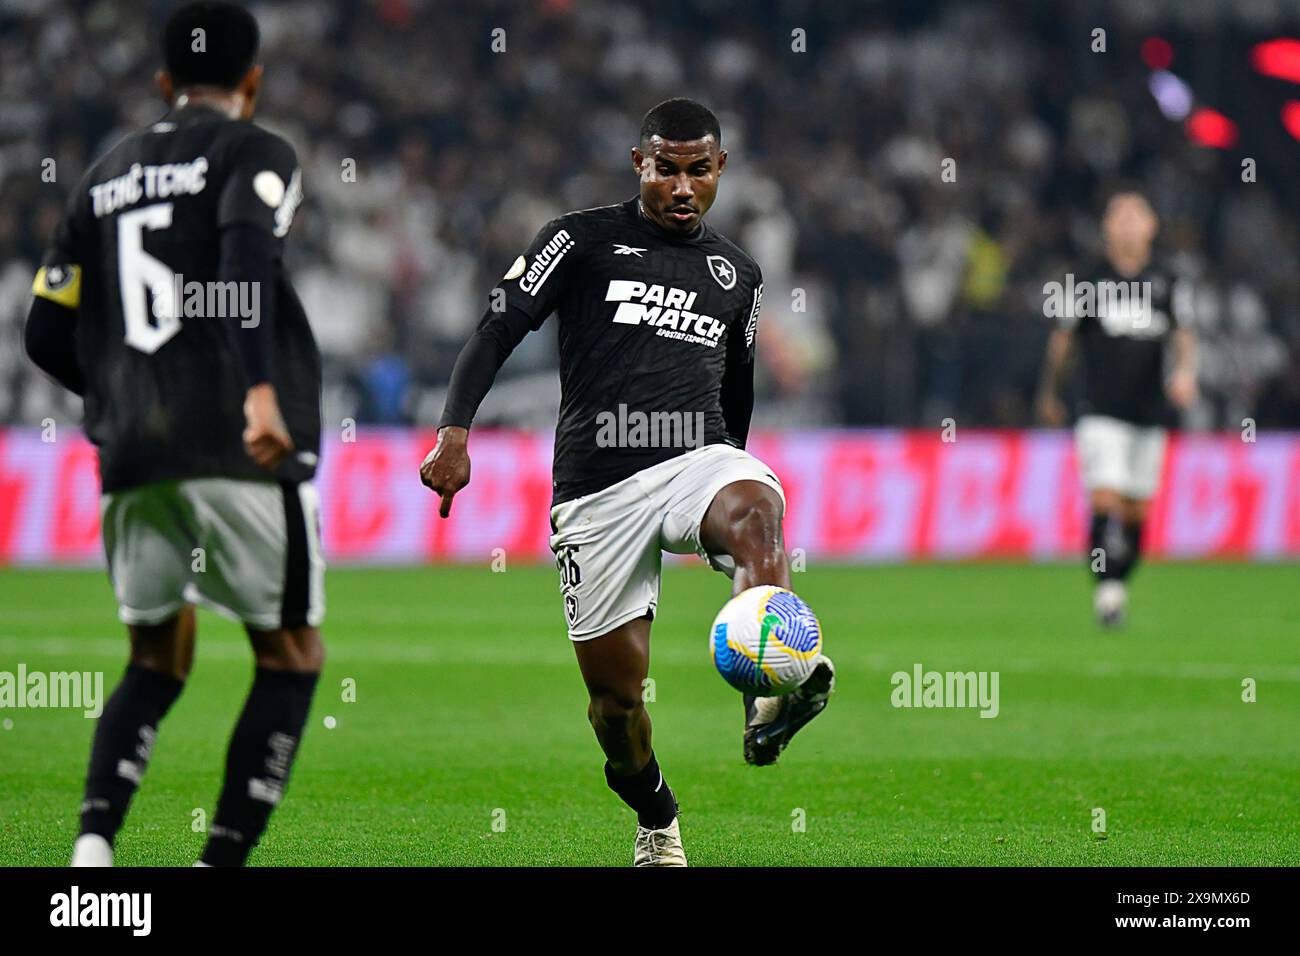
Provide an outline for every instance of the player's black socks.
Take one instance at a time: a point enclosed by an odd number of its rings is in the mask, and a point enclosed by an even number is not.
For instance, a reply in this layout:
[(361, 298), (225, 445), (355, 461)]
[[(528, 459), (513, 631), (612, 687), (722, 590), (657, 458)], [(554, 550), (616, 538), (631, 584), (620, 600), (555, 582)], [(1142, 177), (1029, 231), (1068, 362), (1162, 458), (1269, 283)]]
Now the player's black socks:
[(1091, 519), (1090, 530), (1088, 563), (1096, 578), (1101, 581), (1117, 578), (1123, 579), (1127, 569), (1129, 548), (1119, 525), (1118, 519), (1105, 512), (1094, 512)]
[(641, 770), (626, 776), (615, 775), (608, 760), (605, 765), (605, 775), (608, 786), (631, 808), (637, 813), (639, 825), (652, 829), (661, 829), (668, 826), (676, 816), (677, 811), (675, 799), (662, 774), (656, 759), (652, 751), (649, 761)]
[(1121, 580), (1126, 580), (1132, 573), (1140, 559), (1143, 524), (1139, 523), (1134, 524), (1124, 523), (1122, 531), (1126, 546), (1125, 560), (1120, 575)]
[(81, 834), (98, 834), (111, 844), (121, 826), (131, 799), (145, 772), (159, 723), (180, 694), (184, 684), (177, 677), (131, 663), (104, 708), (96, 727), (81, 812)]
[(250, 694), (230, 741), (223, 788), (201, 861), (212, 866), (242, 866), (264, 831), (271, 813), (282, 797), (308, 713), (319, 674), (281, 671), (258, 667)]

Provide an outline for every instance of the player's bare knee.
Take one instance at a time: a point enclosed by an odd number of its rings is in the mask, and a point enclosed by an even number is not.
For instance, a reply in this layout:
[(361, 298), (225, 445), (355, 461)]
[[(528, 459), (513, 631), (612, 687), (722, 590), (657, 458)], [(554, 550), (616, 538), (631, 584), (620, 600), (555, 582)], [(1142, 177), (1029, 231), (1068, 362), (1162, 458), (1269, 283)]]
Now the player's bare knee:
[(1094, 489), (1090, 495), (1090, 504), (1092, 512), (1103, 514), (1121, 514), (1123, 510), (1123, 503), (1121, 495), (1115, 491), (1107, 489)]
[(130, 662), (136, 666), (170, 675), (182, 681), (187, 679), (192, 668), (194, 633), (192, 611), (189, 618), (179, 615), (157, 625), (134, 625), (130, 627)]
[(780, 547), (782, 536), (782, 509), (780, 500), (775, 493), (765, 488), (766, 494), (736, 496), (727, 502), (723, 532), (733, 556), (740, 560), (741, 556), (737, 551), (760, 553)]
[(639, 695), (609, 690), (592, 693), (590, 697), (589, 717), (594, 727), (618, 734), (625, 734), (638, 710), (644, 705)]
[(1148, 510), (1148, 502), (1141, 499), (1124, 498), (1122, 507), (1123, 519), (1127, 524), (1142, 524), (1146, 521)]
[(788, 563), (784, 548), (782, 529), (782, 510), (780, 501), (773, 492), (770, 496), (750, 496), (729, 512), (727, 533), (728, 545), (727, 550), (735, 560), (738, 571), (754, 583), (777, 583), (785, 577)]
[(309, 626), (268, 631), (248, 630), (257, 665), (266, 669), (318, 674), (323, 668), (325, 656), (324, 643), (317, 628)]
[(188, 678), (191, 667), (190, 662), (168, 649), (155, 646), (133, 646), (129, 661), (136, 666), (166, 674), (183, 682)]

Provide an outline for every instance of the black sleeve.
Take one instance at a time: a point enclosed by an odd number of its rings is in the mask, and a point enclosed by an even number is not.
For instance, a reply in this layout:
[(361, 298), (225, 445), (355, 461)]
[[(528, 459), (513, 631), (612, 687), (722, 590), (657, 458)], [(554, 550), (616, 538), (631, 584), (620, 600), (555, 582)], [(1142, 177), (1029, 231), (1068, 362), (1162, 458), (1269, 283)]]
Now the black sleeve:
[(562, 216), (548, 223), (536, 236), (524, 254), (517, 257), (492, 295), (493, 302), (501, 305), (487, 309), (473, 336), (460, 353), (453, 371), (439, 428), (449, 425), (468, 428), (502, 364), (528, 332), (539, 329), (561, 300), (582, 251), (579, 246), (577, 221), (571, 216)]
[(222, 282), (240, 282), (257, 291), (257, 314), (250, 324), (236, 318), (226, 321), (249, 386), (275, 380), (275, 309), (277, 278), (282, 267), (284, 239), (290, 229), (296, 211), (303, 198), (300, 169), (293, 146), (278, 136), (258, 127), (249, 127), (247, 133), (235, 146), (223, 174), (217, 216), (221, 239), (219, 277)]
[(517, 257), (499, 284), (506, 303), (529, 316), (534, 330), (540, 327), (562, 299), (583, 251), (580, 245), (578, 217), (568, 214), (551, 221), (538, 233), (524, 254)]
[(256, 309), (252, 322), (237, 317), (224, 319), (239, 356), (249, 387), (273, 380), (275, 365), (275, 338), (274, 334), (276, 278), (281, 267), (279, 245), (269, 232), (250, 223), (240, 222), (225, 228), (221, 233), (219, 281), (248, 283), (247, 288), (256, 290)]
[(754, 283), (747, 314), (741, 313), (728, 331), (726, 363), (721, 388), (721, 407), (728, 440), (737, 447), (744, 448), (747, 441), (754, 403), (754, 369), (757, 323), (761, 307), (763, 286), (760, 273)]
[(516, 305), (508, 303), (502, 312), (489, 308), (472, 336), (460, 352), (452, 373), (445, 406), (437, 427), (454, 426), (469, 428), (477, 411), (505, 360), (533, 327), (533, 317)]
[(77, 355), (77, 324), (80, 305), (83, 264), (94, 254), (87, 237), (86, 212), (82, 198), (87, 194), (83, 184), (74, 193), (47, 249), (32, 286), (33, 300), (24, 331), (25, 348), (34, 363), (63, 386), (79, 395), (85, 395), (85, 381)]
[(85, 393), (85, 380), (76, 355), (76, 312), (47, 298), (35, 296), (26, 323), (24, 336), (26, 351), (34, 363), (64, 387), (80, 396)]
[(285, 140), (263, 129), (252, 127), (244, 138), (235, 146), (222, 180), (217, 212), (218, 228), (223, 230), (237, 223), (248, 224), (262, 229), (280, 241), (289, 233), (295, 213), (303, 198), (302, 179), (295, 152)]

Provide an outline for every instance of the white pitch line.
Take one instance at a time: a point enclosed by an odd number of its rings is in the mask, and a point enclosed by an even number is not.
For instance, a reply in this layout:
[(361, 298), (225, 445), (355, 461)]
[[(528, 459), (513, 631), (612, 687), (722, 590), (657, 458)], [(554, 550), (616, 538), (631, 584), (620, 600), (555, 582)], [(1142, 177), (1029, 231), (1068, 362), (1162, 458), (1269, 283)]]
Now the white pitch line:
[[(332, 647), (326, 634), (327, 657), (332, 661), (422, 664), (447, 663), (572, 666), (573, 659), (562, 630), (554, 632), (519, 632), (514, 646), (480, 645), (470, 641), (451, 643), (432, 635), (427, 642), (358, 642)], [(999, 664), (995, 656), (981, 651), (977, 659), (949, 669), (966, 670), (995, 670), (1005, 674), (1072, 675), (1095, 680), (1116, 677), (1239, 682), (1244, 678), (1284, 683), (1300, 683), (1300, 667), (1221, 662), (1095, 662), (1083, 664), (1050, 663), (1022, 658)], [(0, 635), (0, 669), (26, 655), (126, 658), (126, 639), (43, 637), (38, 638)], [(205, 642), (200, 636), (197, 653), (198, 659), (251, 660), (251, 652), (245, 644), (226, 637)], [(842, 665), (891, 673), (900, 670), (910, 673), (915, 661), (875, 654), (851, 655), (838, 657)], [(707, 652), (668, 647), (654, 650), (651, 662), (678, 665), (707, 664)]]

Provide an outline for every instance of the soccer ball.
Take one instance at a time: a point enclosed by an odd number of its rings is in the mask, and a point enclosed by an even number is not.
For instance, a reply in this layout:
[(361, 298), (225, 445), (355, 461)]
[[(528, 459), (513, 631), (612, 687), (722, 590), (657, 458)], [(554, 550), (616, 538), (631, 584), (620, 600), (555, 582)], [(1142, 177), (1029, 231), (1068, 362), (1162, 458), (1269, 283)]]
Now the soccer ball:
[(794, 691), (812, 671), (823, 648), (822, 629), (813, 611), (794, 592), (775, 586), (763, 585), (748, 589), (732, 598), (718, 613), (711, 630), (710, 651), (718, 671), (728, 683), (743, 693), (761, 697), (779, 696)]

